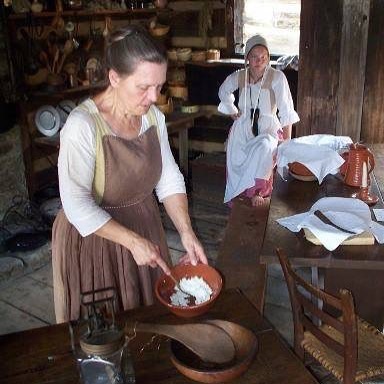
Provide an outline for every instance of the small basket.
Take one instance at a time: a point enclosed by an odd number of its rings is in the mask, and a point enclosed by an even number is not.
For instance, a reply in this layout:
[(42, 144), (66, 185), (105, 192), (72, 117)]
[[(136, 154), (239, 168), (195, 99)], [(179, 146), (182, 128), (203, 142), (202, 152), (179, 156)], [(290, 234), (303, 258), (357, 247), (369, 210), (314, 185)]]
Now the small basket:
[(168, 91), (170, 95), (171, 96), (173, 97), (182, 99), (187, 100), (188, 96), (188, 90), (187, 86), (183, 85), (174, 85), (168, 87)]
[(206, 51), (206, 59), (209, 60), (219, 60), (220, 58), (220, 50), (216, 49), (210, 49)]
[(192, 61), (198, 62), (199, 61), (205, 61), (206, 59), (206, 51), (201, 50), (199, 51), (193, 51), (191, 55)]
[(177, 52), (177, 59), (181, 61), (187, 61), (191, 59), (192, 52), (191, 48), (179, 48), (181, 49), (177, 49), (176, 54)]

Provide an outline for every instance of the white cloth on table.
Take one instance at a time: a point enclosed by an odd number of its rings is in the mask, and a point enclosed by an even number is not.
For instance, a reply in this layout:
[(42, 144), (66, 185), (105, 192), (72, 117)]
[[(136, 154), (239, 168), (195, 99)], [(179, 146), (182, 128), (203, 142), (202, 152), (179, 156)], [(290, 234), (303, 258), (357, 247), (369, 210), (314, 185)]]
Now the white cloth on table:
[(340, 167), (345, 161), (337, 151), (353, 142), (349, 137), (320, 134), (318, 135), (311, 135), (293, 139), (291, 141), (282, 143), (279, 147), (277, 153), (277, 171), (284, 179), (284, 170), (289, 163), (298, 162), (305, 165), (317, 178), (320, 185), (326, 175), (337, 173)]
[[(273, 156), (277, 148), (279, 133), (283, 127), (299, 121), (299, 117), (295, 111), (287, 79), (281, 71), (268, 67), (267, 71), (272, 71), (273, 75), (271, 86), (275, 101), (275, 105), (271, 105), (271, 90), (263, 88), (261, 80), (255, 84), (249, 84), (240, 88), (239, 101), (239, 111), (234, 104), (235, 98), (233, 92), (239, 88), (239, 70), (228, 76), (220, 87), (219, 92), (220, 103), (218, 107), (219, 112), (229, 115), (234, 115), (240, 111), (241, 115), (233, 124), (229, 135), (227, 146), (227, 181), (224, 202), (228, 202), (249, 188), (254, 186), (256, 178), (268, 180), (273, 168)], [(251, 109), (259, 107), (260, 113), (258, 123), (258, 134), (255, 138), (252, 132)], [(277, 117), (276, 108), (280, 111)]]
[(330, 221), (338, 226), (354, 233), (359, 234), (365, 231), (371, 233), (380, 244), (384, 243), (384, 226), (372, 220), (370, 210), (367, 204), (358, 199), (338, 197), (326, 197), (319, 200), (312, 206), (308, 212), (298, 214), (276, 220), (278, 223), (293, 232), (298, 232), (302, 229), (307, 228), (316, 236), (326, 249), (332, 251), (338, 247), (341, 243), (353, 235), (338, 229), (320, 220), (314, 212), (319, 209)]
[[(82, 236), (86, 236), (96, 231), (109, 221), (111, 216), (95, 202), (92, 192), (92, 185), (94, 176), (96, 152), (96, 133), (94, 121), (91, 115), (85, 109), (76, 108), (70, 114), (60, 134), (60, 149), (58, 163), (58, 168), (60, 195), (65, 213), (68, 219), (76, 228)], [(173, 157), (169, 144), (167, 130), (164, 116), (157, 108), (153, 106), (158, 124), (158, 128), (162, 160), (162, 173), (156, 188), (156, 193), (160, 201), (173, 194), (186, 192), (184, 179)], [(139, 135), (143, 134), (151, 125), (145, 114), (142, 118), (142, 124)], [(84, 101), (91, 113), (99, 113), (96, 105), (90, 98)]]
[(348, 145), (353, 143), (352, 139), (348, 136), (337, 136), (329, 134), (313, 134), (292, 139), (292, 141), (299, 143), (317, 145), (321, 146), (325, 146), (337, 151), (348, 146)]

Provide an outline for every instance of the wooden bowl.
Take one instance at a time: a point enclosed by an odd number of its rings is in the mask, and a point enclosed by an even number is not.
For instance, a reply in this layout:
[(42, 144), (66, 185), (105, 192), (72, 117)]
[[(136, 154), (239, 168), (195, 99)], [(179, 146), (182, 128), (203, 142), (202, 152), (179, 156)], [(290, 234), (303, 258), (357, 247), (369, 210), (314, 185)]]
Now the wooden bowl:
[(253, 332), (235, 323), (222, 320), (209, 320), (205, 322), (218, 326), (230, 335), (235, 347), (235, 360), (225, 365), (209, 364), (201, 360), (194, 354), (181, 344), (176, 341), (171, 341), (171, 360), (180, 373), (193, 380), (204, 383), (222, 383), (233, 380), (241, 375), (248, 370), (254, 359), (258, 350), (258, 344), (257, 339)]
[(313, 173), (305, 166), (301, 163), (298, 162), (288, 163), (289, 170), (293, 173), (297, 175), (304, 176), (313, 176)]
[(202, 304), (192, 305), (185, 307), (181, 307), (171, 304), (170, 298), (174, 291), (175, 284), (171, 277), (164, 274), (157, 280), (155, 288), (155, 293), (158, 299), (169, 311), (178, 316), (183, 317), (193, 317), (201, 315), (205, 313), (209, 310), (220, 294), (223, 284), (222, 278), (217, 270), (210, 266), (205, 264), (198, 264), (195, 266), (188, 264), (184, 265), (178, 265), (172, 268), (172, 275), (178, 280), (182, 279), (183, 277), (190, 278), (195, 276), (200, 277), (209, 285), (213, 292), (210, 299)]

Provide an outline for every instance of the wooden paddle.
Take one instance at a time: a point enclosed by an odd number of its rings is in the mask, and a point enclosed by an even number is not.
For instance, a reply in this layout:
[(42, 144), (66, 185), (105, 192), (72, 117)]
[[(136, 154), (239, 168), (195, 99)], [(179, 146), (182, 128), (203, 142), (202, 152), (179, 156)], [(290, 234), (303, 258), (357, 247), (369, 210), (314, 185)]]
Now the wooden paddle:
[(143, 332), (161, 334), (178, 341), (188, 348), (203, 360), (209, 362), (221, 364), (230, 362), (235, 356), (235, 349), (231, 336), (222, 329), (212, 324), (194, 323), (178, 325), (157, 324), (139, 323), (125, 325), (125, 331), (130, 335), (135, 332)]

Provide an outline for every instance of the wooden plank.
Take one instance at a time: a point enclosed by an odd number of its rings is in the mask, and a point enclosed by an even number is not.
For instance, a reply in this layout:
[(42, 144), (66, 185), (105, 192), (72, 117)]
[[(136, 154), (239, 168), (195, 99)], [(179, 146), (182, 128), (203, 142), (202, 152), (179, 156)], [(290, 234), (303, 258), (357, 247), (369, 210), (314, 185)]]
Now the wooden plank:
[(262, 246), (269, 208), (269, 203), (259, 207), (252, 207), (247, 200), (235, 199), (226, 230), (224, 239), (220, 245), (218, 258), (216, 266), (221, 272), (225, 278), (226, 288), (239, 287), (242, 291), (261, 313), (263, 312), (266, 280), (266, 266), (260, 264), (259, 254)]
[[(336, 134), (350, 136), (354, 142), (360, 141), (361, 123), (365, 75), (365, 70), (367, 47), (370, 0), (344, 0), (343, 9), (343, 18), (341, 38), (340, 69), (337, 114), (337, 119)], [(351, 92), (351, 84), (353, 84), (353, 92)]]
[(380, 0), (372, 0), (369, 24), (368, 43), (366, 64), (365, 85), (363, 110), (361, 134), (361, 139), (367, 142), (376, 143), (384, 143), (384, 131), (382, 128), (384, 125), (384, 115), (382, 111), (384, 110), (384, 64), (384, 30), (383, 26), (384, 22), (384, 2)]

